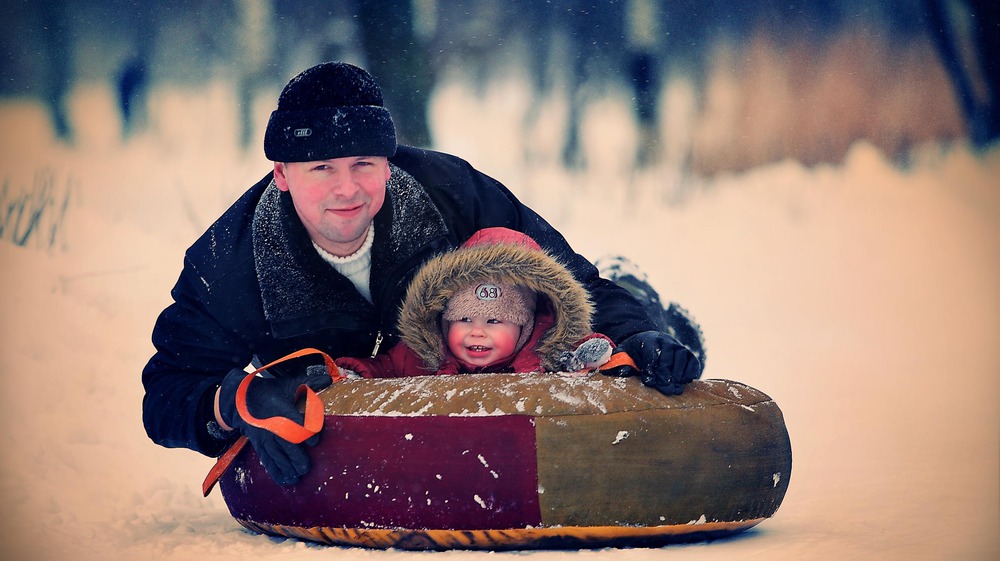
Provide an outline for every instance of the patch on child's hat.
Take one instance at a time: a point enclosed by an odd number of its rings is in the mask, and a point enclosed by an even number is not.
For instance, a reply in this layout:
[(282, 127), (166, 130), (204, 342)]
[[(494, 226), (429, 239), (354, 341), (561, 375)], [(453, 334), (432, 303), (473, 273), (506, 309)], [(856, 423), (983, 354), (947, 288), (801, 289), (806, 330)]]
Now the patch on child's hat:
[(484, 283), (477, 286), (475, 290), (475, 294), (478, 299), (482, 301), (489, 301), (498, 300), (501, 296), (501, 288), (494, 284), (488, 283)]

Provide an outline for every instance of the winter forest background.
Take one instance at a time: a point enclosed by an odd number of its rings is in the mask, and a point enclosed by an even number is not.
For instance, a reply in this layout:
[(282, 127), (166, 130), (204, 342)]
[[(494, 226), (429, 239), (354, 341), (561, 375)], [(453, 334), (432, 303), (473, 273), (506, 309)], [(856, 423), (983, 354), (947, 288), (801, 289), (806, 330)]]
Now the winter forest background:
[[(43, 100), (58, 136), (71, 143), (76, 135), (69, 107), (73, 87), (96, 82), (112, 89), (126, 136), (146, 129), (158, 86), (195, 87), (219, 80), (229, 83), (236, 97), (231, 118), (238, 120), (240, 146), (250, 148), (273, 93), (297, 72), (320, 60), (348, 60), (367, 67), (383, 85), (405, 143), (429, 146), (434, 143), (427, 109), (436, 86), (459, 75), (484, 93), (496, 82), (524, 79), (530, 99), (562, 98), (568, 107), (558, 153), (566, 165), (587, 166), (578, 135), (585, 111), (598, 100), (611, 96), (628, 100), (638, 137), (633, 154), (639, 166), (663, 160), (685, 172), (706, 173), (742, 169), (791, 157), (808, 164), (841, 161), (852, 143), (864, 138), (893, 157), (903, 157), (916, 143), (971, 135), (976, 142), (986, 142), (998, 135), (996, 6), (991, 3), (956, 0), (838, 0), (831, 2), (640, 0), (516, 0), (500, 3), (466, 0), (301, 1), (280, 3), (263, 0), (149, 2), (48, 0), (36, 2), (5, 2), (9, 29), (0, 39), (6, 61), (0, 70), (0, 95)], [(525, 160), (540, 150), (529, 139), (546, 108), (535, 102), (521, 116)]]
[[(696, 1), (692, 0), (453, 0), (148, 2), (117, 0), (2, 1), (4, 22), (0, 40), (0, 348), (0, 555), (5, 559), (332, 559), (529, 557), (533, 559), (832, 559), (995, 559), (1000, 552), (1000, 290), (1000, 123), (1000, 20), (997, 3), (977, 0)], [(655, 550), (432, 554), (344, 550), (260, 537), (239, 529), (218, 494), (203, 500), (198, 486), (212, 462), (191, 452), (156, 448), (141, 431), (139, 372), (152, 352), (148, 334), (180, 269), (183, 251), (242, 191), (269, 170), (261, 150), (263, 129), (281, 86), (307, 66), (335, 58), (370, 69), (383, 86), (402, 141), (455, 153), (500, 180), (562, 231), (584, 256), (624, 253), (640, 264), (664, 297), (685, 305), (704, 327), (709, 354), (705, 377), (739, 379), (773, 396), (786, 415), (794, 456), (789, 492), (775, 518), (738, 538)]]

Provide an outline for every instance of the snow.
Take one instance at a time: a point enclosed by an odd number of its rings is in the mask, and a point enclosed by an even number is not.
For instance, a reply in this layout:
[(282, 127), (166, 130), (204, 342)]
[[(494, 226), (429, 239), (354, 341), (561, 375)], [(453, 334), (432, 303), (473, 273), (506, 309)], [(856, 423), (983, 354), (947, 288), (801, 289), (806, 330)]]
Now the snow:
[[(789, 161), (679, 187), (677, 169), (634, 173), (630, 190), (616, 158), (631, 137), (613, 98), (592, 114), (584, 146), (603, 155), (587, 175), (569, 174), (543, 158), (534, 167), (512, 167), (518, 148), (514, 133), (498, 142), (495, 136), (513, 121), (509, 102), (493, 111), (459, 88), (443, 88), (432, 112), (440, 147), (458, 153), (505, 183), (558, 227), (581, 253), (595, 259), (607, 253), (625, 253), (640, 265), (664, 296), (687, 307), (705, 329), (709, 353), (705, 378), (737, 379), (772, 396), (784, 412), (793, 447), (793, 468), (788, 492), (775, 517), (734, 539), (649, 550), (511, 553), (453, 552), (438, 554), (332, 548), (250, 534), (231, 519), (219, 493), (202, 499), (199, 485), (213, 461), (186, 450), (167, 450), (151, 444), (142, 430), (140, 370), (152, 352), (148, 334), (181, 267), (183, 250), (237, 195), (268, 169), (260, 151), (241, 155), (228, 111), (236, 97), (222, 84), (200, 90), (159, 89), (151, 102), (151, 132), (121, 143), (108, 89), (95, 85), (77, 87), (71, 105), (80, 140), (72, 150), (51, 140), (40, 105), (15, 99), (0, 104), (0, 172), (13, 190), (31, 185), (35, 174), (45, 169), (70, 196), (67, 217), (53, 249), (0, 242), (0, 285), (3, 291), (1, 371), (0, 500), (4, 507), (0, 557), (19, 560), (98, 559), (188, 560), (287, 559), (475, 559), (524, 557), (539, 561), (605, 559), (995, 559), (1000, 555), (998, 478), (1000, 449), (1000, 289), (1000, 150), (978, 153), (960, 144), (917, 146), (905, 165), (894, 165), (872, 147), (859, 142), (841, 165), (807, 168)], [(539, 128), (531, 138), (552, 138), (552, 132)]]

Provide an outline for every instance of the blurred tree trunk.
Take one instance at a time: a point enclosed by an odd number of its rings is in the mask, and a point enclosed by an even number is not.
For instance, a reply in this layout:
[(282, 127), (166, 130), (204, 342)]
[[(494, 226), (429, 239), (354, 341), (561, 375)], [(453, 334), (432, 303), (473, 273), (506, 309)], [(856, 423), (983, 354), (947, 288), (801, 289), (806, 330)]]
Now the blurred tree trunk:
[(256, 140), (254, 133), (254, 100), (259, 90), (269, 83), (271, 66), (274, 56), (272, 28), (274, 20), (274, 12), (271, 0), (241, 0), (236, 3), (237, 42), (238, 48), (235, 59), (238, 78), (239, 142), (242, 149), (248, 149)]
[(1000, 8), (995, 0), (925, 0), (926, 12), (929, 19), (931, 35), (935, 41), (944, 64), (949, 74), (965, 116), (969, 137), (976, 146), (985, 146), (1000, 138), (1000, 41)]
[(72, 59), (74, 42), (76, 38), (72, 36), (69, 30), (67, 7), (63, 0), (47, 0), (38, 4), (42, 19), (44, 45), (45, 66), (42, 70), (48, 72), (45, 82), (44, 98), (50, 115), (55, 133), (60, 140), (72, 143), (74, 135), (68, 112), (67, 103), (73, 77)]
[(357, 7), (363, 47), (367, 57), (367, 69), (382, 87), (386, 105), (392, 114), (399, 142), (422, 147), (430, 147), (431, 143), (427, 114), (433, 78), (426, 47), (417, 36), (413, 27), (414, 18), (411, 0), (366, 0), (357, 2)]

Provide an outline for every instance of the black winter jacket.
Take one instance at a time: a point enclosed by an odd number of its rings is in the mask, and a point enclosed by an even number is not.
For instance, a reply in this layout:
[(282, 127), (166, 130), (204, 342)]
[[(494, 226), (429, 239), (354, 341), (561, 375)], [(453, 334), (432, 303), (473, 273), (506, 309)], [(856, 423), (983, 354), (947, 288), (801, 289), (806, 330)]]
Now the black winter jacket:
[[(526, 233), (569, 268), (591, 295), (595, 303), (594, 329), (619, 342), (633, 333), (656, 329), (637, 302), (627, 292), (599, 276), (594, 265), (571, 249), (561, 234), (495, 180), (473, 169), (467, 162), (450, 155), (401, 146), (390, 160), (392, 174), (387, 186), (386, 202), (376, 216), (370, 282), (373, 304), (364, 299), (351, 282), (321, 259), (297, 216), (288, 193), (277, 190), (270, 173), (238, 199), (186, 252), (183, 270), (171, 294), (174, 302), (159, 315), (151, 335), (156, 352), (143, 370), (143, 420), (148, 436), (165, 447), (185, 447), (213, 456), (220, 454), (237, 435), (222, 439), (214, 429), (214, 392), (230, 369), (269, 362), (301, 348), (315, 347), (333, 356), (370, 356), (376, 347), (386, 351), (398, 341), (396, 327), (400, 305), (409, 282), (421, 264), (434, 255), (456, 247), (479, 229), (499, 225)], [(286, 362), (270, 371), (279, 376), (307, 367), (307, 358)]]

